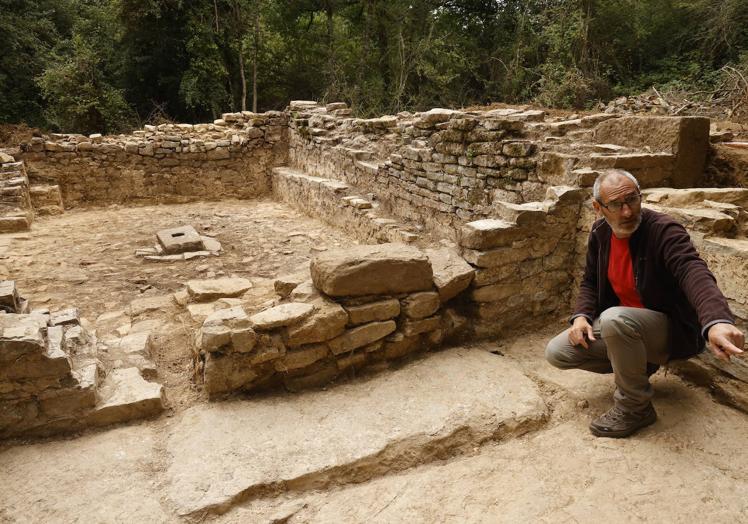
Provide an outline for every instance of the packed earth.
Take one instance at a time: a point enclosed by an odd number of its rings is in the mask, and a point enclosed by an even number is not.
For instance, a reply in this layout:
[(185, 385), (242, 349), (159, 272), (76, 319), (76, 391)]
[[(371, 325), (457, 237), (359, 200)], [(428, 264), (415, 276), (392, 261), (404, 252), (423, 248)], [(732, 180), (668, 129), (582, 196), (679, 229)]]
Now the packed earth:
[(362, 120), (352, 118), (346, 105), (296, 101), (285, 112), (226, 114), (212, 124), (148, 126), (128, 136), (62, 135), (35, 137), (0, 154), (0, 307), (0, 481), (0, 522), (506, 522), (679, 521), (702, 513), (715, 522), (740, 522), (747, 516), (748, 459), (741, 449), (748, 430), (748, 365), (738, 357), (725, 364), (706, 354), (663, 367), (652, 377), (658, 421), (627, 439), (594, 438), (589, 422), (611, 406), (613, 376), (557, 370), (544, 361), (545, 343), (565, 327), (578, 282), (591, 222), (590, 186), (601, 169), (626, 168), (642, 182), (644, 206), (671, 214), (686, 227), (717, 279), (742, 329), (748, 319), (748, 190), (741, 187), (740, 162), (724, 152), (745, 150), (740, 134), (725, 135), (705, 118), (600, 114), (556, 115), (524, 106), (457, 111), (442, 109)]

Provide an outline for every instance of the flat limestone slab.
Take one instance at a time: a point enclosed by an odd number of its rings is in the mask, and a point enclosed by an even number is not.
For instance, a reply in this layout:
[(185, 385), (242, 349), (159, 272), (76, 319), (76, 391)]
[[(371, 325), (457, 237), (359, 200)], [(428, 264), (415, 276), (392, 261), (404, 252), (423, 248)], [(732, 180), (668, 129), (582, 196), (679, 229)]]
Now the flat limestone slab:
[(289, 396), (197, 406), (190, 409), (171, 428), (166, 447), (170, 462), (166, 474), (166, 494), (179, 513), (183, 515), (204, 511), (221, 512), (237, 501), (251, 496), (252, 491), (285, 482), (308, 486), (323, 485), (332, 475), (363, 475), (385, 464), (388, 468), (412, 465), (432, 458), (435, 450), (447, 450), (463, 442), (468, 432), (471, 446), (480, 441), (524, 432), (540, 425), (546, 417), (546, 408), (533, 382), (504, 359), (482, 351), (459, 348), (434, 354), (401, 369), (376, 376), (367, 381), (343, 385), (329, 390)]
[(139, 425), (53, 442), (14, 446), (0, 451), (0, 476), (3, 486), (0, 492), (0, 522), (103, 522), (112, 523), (155, 522), (179, 522), (160, 505), (157, 483), (153, 473), (158, 470), (158, 456), (155, 449), (157, 430)]

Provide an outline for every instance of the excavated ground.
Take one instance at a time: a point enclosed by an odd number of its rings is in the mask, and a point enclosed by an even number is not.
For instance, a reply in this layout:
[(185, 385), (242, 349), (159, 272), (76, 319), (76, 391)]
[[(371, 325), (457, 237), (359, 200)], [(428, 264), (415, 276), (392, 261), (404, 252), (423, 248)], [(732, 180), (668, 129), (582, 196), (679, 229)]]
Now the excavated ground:
[[(244, 297), (248, 311), (255, 309), (274, 297), (273, 279), (307, 264), (315, 252), (356, 242), (345, 234), (271, 200), (245, 201), (230, 201), (139, 207), (119, 207), (68, 210), (61, 216), (37, 218), (30, 233), (0, 235), (0, 278), (14, 279), (21, 294), (30, 300), (32, 307), (54, 310), (75, 306), (97, 331), (99, 339), (115, 328), (147, 322), (153, 338), (154, 357), (159, 373), (159, 381), (165, 385), (169, 404), (174, 409), (188, 406), (202, 397), (191, 381), (194, 324), (185, 310), (176, 306), (141, 312), (129, 318), (125, 315), (106, 325), (97, 324), (96, 319), (105, 312), (126, 311), (133, 300), (171, 295), (189, 280), (233, 276), (249, 278), (254, 287)], [(202, 234), (212, 236), (223, 244), (221, 255), (175, 262), (147, 262), (135, 255), (136, 249), (155, 246), (157, 231), (182, 225), (192, 225)]]
[[(743, 451), (748, 422), (746, 415), (714, 402), (706, 390), (695, 388), (662, 371), (654, 377), (659, 422), (627, 440), (596, 439), (586, 430), (590, 419), (609, 406), (613, 378), (551, 368), (543, 359), (544, 342), (564, 325), (559, 322), (537, 332), (494, 343), (483, 343), (426, 354), (395, 370), (362, 377), (318, 391), (295, 394), (271, 394), (209, 404), (190, 380), (191, 350), (184, 310), (175, 308), (145, 312), (131, 322), (156, 320), (155, 359), (170, 402), (170, 412), (155, 420), (61, 439), (0, 444), (0, 522), (172, 522), (195, 521), (244, 522), (580, 522), (689, 521), (701, 513), (714, 522), (740, 522), (748, 513), (748, 456)], [(35, 307), (80, 307), (83, 316), (93, 320), (103, 312), (126, 308), (134, 298), (172, 294), (187, 279), (227, 274), (248, 277), (254, 285), (249, 302), (258, 306), (272, 297), (272, 278), (306, 263), (315, 251), (349, 243), (353, 240), (276, 202), (255, 201), (69, 211), (63, 216), (37, 220), (32, 232), (7, 241), (0, 272), (13, 277)], [(135, 249), (153, 244), (155, 230), (188, 223), (220, 240), (226, 251), (219, 257), (171, 263), (148, 263), (134, 256)]]

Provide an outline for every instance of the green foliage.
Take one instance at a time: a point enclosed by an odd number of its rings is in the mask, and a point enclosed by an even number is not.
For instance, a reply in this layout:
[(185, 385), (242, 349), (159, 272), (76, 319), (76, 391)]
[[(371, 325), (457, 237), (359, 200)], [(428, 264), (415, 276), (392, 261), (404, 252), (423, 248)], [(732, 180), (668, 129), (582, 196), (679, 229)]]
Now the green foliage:
[(47, 103), (46, 113), (49, 124), (59, 129), (75, 132), (89, 133), (94, 132), (115, 132), (129, 127), (133, 121), (133, 114), (124, 97), (123, 89), (116, 87), (119, 82), (118, 71), (118, 58), (114, 51), (117, 45), (117, 25), (109, 4), (93, 0), (83, 0), (76, 3), (76, 8), (81, 15), (74, 23), (71, 39), (62, 42), (55, 50), (54, 57), (37, 81)]
[(616, 95), (639, 92), (654, 85), (687, 91), (713, 89), (725, 82), (725, 64), (737, 65), (748, 50), (748, 0), (390, 0), (99, 0), (0, 0), (0, 50), (0, 79), (0, 121), (26, 121), (67, 130), (113, 131), (160, 116), (182, 121), (204, 121), (252, 103), (255, 70), (258, 110), (284, 108), (290, 99), (345, 100), (362, 116), (441, 106), (459, 106), (496, 101), (515, 102), (535, 101), (550, 106), (583, 108)]

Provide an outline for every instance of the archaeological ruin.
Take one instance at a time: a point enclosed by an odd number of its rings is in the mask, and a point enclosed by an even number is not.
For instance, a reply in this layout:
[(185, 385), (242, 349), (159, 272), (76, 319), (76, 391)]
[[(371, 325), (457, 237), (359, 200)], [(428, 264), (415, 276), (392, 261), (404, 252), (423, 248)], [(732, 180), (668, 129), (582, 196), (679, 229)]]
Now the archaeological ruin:
[[(748, 327), (748, 188), (704, 186), (704, 173), (710, 158), (710, 121), (700, 117), (633, 116), (605, 113), (560, 117), (525, 107), (473, 110), (436, 109), (367, 119), (353, 118), (346, 104), (293, 101), (285, 111), (228, 113), (210, 124), (164, 124), (117, 136), (58, 134), (40, 136), (0, 155), (0, 248), (5, 262), (0, 290), (0, 437), (18, 439), (68, 435), (91, 428), (166, 416), (181, 406), (206, 401), (231, 408), (233, 400), (300, 395), (304, 390), (349, 388), (350, 379), (385, 380), (414, 359), (427, 376), (430, 360), (416, 358), (431, 351), (437, 359), (449, 348), (505, 339), (557, 323), (568, 315), (584, 260), (587, 237), (592, 222), (591, 187), (600, 169), (624, 168), (642, 183), (645, 207), (671, 214), (687, 228), (699, 252), (712, 269), (743, 331)], [(719, 401), (748, 412), (748, 366), (744, 359), (721, 362), (708, 353), (669, 368), (688, 383), (707, 388)], [(206, 491), (209, 502), (179, 506), (184, 515), (210, 508), (220, 514), (230, 497)], [(62, 237), (75, 230), (79, 236), (67, 243)], [(267, 216), (253, 215), (252, 208), (264, 208)], [(521, 435), (524, 422), (511, 429)]]

